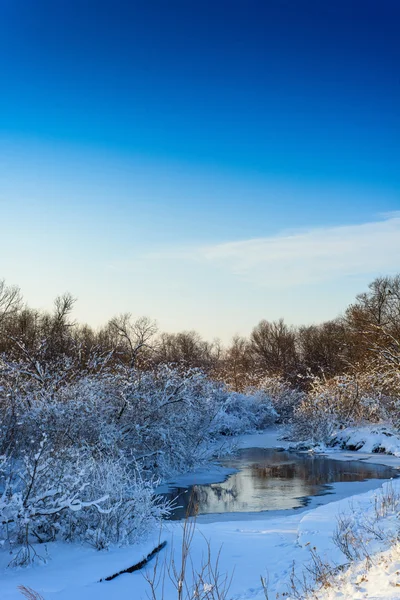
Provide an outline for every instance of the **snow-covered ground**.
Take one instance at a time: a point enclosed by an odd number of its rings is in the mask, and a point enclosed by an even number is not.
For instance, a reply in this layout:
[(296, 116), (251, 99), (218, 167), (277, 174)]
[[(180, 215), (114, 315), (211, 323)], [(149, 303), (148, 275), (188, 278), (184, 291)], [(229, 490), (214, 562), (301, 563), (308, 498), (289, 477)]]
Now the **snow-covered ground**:
[(315, 600), (337, 600), (350, 599), (354, 600), (373, 599), (398, 600), (400, 597), (400, 547), (394, 544), (392, 548), (384, 552), (376, 554), (372, 565), (368, 565), (366, 560), (358, 562), (335, 578), (331, 585), (319, 591), (315, 595)]
[[(293, 561), (299, 574), (310, 559), (310, 548), (316, 547), (322, 558), (341, 565), (348, 561), (332, 541), (337, 515), (350, 514), (368, 515), (373, 513), (375, 489), (357, 495), (361, 487), (354, 486), (356, 495), (303, 512), (260, 519), (233, 520), (216, 523), (197, 523), (190, 553), (194, 566), (199, 565), (207, 550), (207, 539), (210, 543), (212, 554), (215, 559), (220, 549), (219, 572), (233, 574), (229, 597), (238, 600), (252, 599), (259, 600), (265, 599), (259, 576), (264, 576), (268, 581), (269, 598), (276, 598), (276, 594), (287, 592)], [(37, 591), (47, 600), (120, 600), (145, 599), (149, 590), (144, 574), (146, 570), (120, 576), (109, 582), (100, 582), (101, 579), (138, 562), (162, 540), (167, 540), (167, 546), (159, 554), (159, 563), (172, 556), (178, 564), (182, 539), (182, 524), (171, 521), (140, 546), (112, 549), (104, 553), (84, 546), (56, 543), (47, 545), (50, 557), (47, 564), (17, 570), (6, 568), (11, 556), (0, 553), (0, 600), (14, 600), (23, 598), (16, 587), (24, 585)], [(400, 598), (399, 576), (400, 554), (397, 549), (392, 549), (393, 559), (385, 552), (369, 572), (368, 581), (361, 581), (362, 565), (354, 567), (346, 580), (346, 573), (341, 573), (342, 583), (339, 592), (332, 588), (326, 589), (320, 597), (325, 599), (382, 598)], [(279, 430), (273, 430), (265, 434), (241, 437), (238, 441), (239, 447), (285, 447), (288, 443), (279, 440)], [(364, 453), (358, 458), (400, 467), (400, 457)], [(177, 598), (176, 591), (167, 576), (163, 595), (158, 589), (157, 600)], [(331, 453), (332, 458), (348, 458), (349, 452), (336, 450)], [(400, 493), (400, 479), (391, 485)], [(153, 560), (148, 566), (147, 572), (151, 572), (157, 561)], [(351, 453), (351, 459), (357, 458), (360, 453)], [(383, 483), (375, 481), (377, 489)], [(41, 545), (40, 554), (46, 550)]]
[(375, 455), (383, 454), (400, 457), (400, 437), (391, 427), (381, 424), (372, 425), (368, 425), (353, 427), (348, 427), (335, 431), (332, 435), (328, 443), (324, 444), (319, 443), (315, 444), (310, 441), (305, 441), (288, 444), (293, 448), (304, 449), (309, 448), (316, 452), (322, 452), (340, 450), (344, 450), (357, 451), (358, 458), (361, 452), (371, 455), (375, 459)]
[[(351, 456), (359, 459), (362, 453), (375, 462), (381, 453), (386, 461), (386, 455), (392, 455), (400, 458), (400, 437), (389, 426), (376, 424), (354, 427), (349, 427), (336, 431), (328, 444), (314, 444), (306, 442), (293, 442), (287, 436), (285, 430), (281, 427), (272, 427), (263, 432), (238, 436), (235, 441), (238, 448), (262, 447), (299, 448), (303, 448), (315, 452), (328, 452), (332, 454), (337, 453), (339, 457), (344, 455), (341, 451), (348, 450), (352, 452)], [(390, 461), (383, 463), (390, 465)]]

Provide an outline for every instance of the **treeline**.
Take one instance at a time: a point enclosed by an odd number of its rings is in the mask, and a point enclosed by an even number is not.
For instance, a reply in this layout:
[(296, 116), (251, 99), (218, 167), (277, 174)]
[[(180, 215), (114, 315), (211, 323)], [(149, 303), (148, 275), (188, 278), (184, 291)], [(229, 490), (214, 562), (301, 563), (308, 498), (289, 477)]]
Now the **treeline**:
[(206, 342), (196, 331), (185, 331), (178, 333), (159, 333), (155, 322), (145, 317), (134, 319), (128, 313), (112, 318), (106, 325), (96, 330), (89, 326), (76, 323), (73, 319), (74, 298), (68, 293), (55, 299), (53, 311), (45, 312), (30, 308), (24, 302), (19, 288), (0, 280), (0, 354), (30, 363), (33, 369), (41, 369), (63, 360), (68, 362), (71, 370), (94, 370), (107, 361), (108, 365), (122, 364), (144, 370), (163, 364), (172, 364), (186, 368), (196, 367), (218, 380), (224, 381), (235, 391), (241, 391), (267, 377), (278, 377), (297, 387), (307, 389), (314, 377), (330, 378), (343, 374), (351, 374), (367, 368), (380, 359), (399, 366), (400, 315), (400, 275), (375, 278), (366, 292), (360, 293), (340, 317), (320, 324), (296, 327), (290, 326), (282, 319), (275, 321), (263, 320), (255, 326), (248, 338), (235, 336), (227, 348), (218, 341)]

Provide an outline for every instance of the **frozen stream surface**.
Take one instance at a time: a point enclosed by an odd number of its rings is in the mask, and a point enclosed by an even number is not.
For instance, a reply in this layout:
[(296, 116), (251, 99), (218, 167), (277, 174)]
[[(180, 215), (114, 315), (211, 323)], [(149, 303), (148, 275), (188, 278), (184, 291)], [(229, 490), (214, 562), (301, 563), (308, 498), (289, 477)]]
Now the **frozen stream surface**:
[(163, 491), (170, 500), (175, 500), (177, 506), (170, 517), (174, 520), (180, 520), (197, 509), (200, 521), (231, 520), (237, 518), (243, 519), (247, 513), (248, 518), (260, 517), (266, 518), (266, 512), (275, 514), (279, 511), (291, 511), (321, 505), (354, 494), (354, 486), (348, 484), (358, 482), (357, 491), (366, 491), (380, 484), (376, 480), (396, 477), (397, 471), (389, 466), (354, 460), (337, 461), (325, 456), (297, 453), (269, 448), (243, 448), (233, 455), (219, 461), (219, 466), (214, 475), (210, 472), (208, 481), (204, 483), (204, 472), (187, 476), (183, 482), (171, 483)]

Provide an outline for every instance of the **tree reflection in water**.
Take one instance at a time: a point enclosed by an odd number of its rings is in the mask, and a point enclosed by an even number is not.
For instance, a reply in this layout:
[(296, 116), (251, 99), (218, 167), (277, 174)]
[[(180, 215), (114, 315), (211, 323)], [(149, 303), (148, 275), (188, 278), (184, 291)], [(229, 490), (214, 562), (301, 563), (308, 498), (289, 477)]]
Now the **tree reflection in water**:
[(306, 506), (310, 497), (326, 493), (327, 489), (325, 486), (337, 482), (345, 482), (364, 481), (368, 479), (388, 479), (395, 476), (395, 471), (389, 467), (354, 461), (337, 461), (321, 456), (283, 452), (271, 449), (253, 448), (239, 451), (236, 455), (221, 460), (220, 464), (225, 467), (238, 469), (239, 471), (231, 475), (222, 483), (173, 488), (166, 496), (170, 499), (176, 499), (178, 505), (171, 516), (172, 520), (184, 518), (187, 513), (191, 497), (198, 514), (230, 513), (235, 512), (253, 512), (294, 509)]

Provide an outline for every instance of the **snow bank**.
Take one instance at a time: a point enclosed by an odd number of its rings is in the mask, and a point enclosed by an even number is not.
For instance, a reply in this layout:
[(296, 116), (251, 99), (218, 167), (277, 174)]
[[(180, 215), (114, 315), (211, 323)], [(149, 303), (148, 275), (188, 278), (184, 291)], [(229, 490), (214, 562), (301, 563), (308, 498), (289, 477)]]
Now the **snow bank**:
[(375, 600), (379, 599), (390, 600), (398, 600), (400, 597), (400, 547), (397, 545), (390, 549), (375, 556), (373, 566), (368, 565), (366, 560), (353, 565), (343, 573), (339, 574), (336, 579), (334, 585), (315, 593), (312, 600), (363, 600), (368, 599)]
[(348, 450), (356, 452), (361, 451), (368, 454), (385, 454), (400, 457), (400, 436), (393, 428), (385, 424), (371, 424), (352, 427), (348, 427), (341, 429), (335, 429), (326, 443), (319, 443), (312, 440), (304, 440), (297, 442), (290, 442), (286, 445), (291, 449), (301, 451), (308, 450), (325, 453), (332, 449), (343, 450)]
[(385, 425), (369, 425), (365, 426), (347, 428), (335, 434), (329, 445), (332, 446), (338, 446), (342, 449), (352, 450), (356, 451), (361, 450), (368, 453), (378, 453), (391, 454), (400, 457), (400, 437), (393, 429)]
[[(400, 501), (400, 481), (394, 481), (383, 485), (383, 493), (368, 494), (356, 498), (356, 502), (350, 506), (350, 513), (354, 521), (351, 525), (357, 539), (357, 535), (361, 541), (360, 548), (355, 549), (365, 557), (350, 563), (344, 560), (344, 556), (340, 557), (341, 552), (335, 547), (323, 547), (326, 537), (316, 536), (313, 530), (315, 522), (306, 517), (299, 526), (300, 535), (299, 540), (301, 544), (307, 539), (310, 544), (318, 544), (318, 550), (324, 558), (328, 557), (331, 564), (346, 565), (347, 568), (337, 570), (335, 576), (330, 576), (325, 585), (306, 596), (306, 600), (335, 600), (339, 598), (343, 600), (373, 599), (382, 598), (389, 600), (398, 600), (400, 596), (400, 545), (398, 541), (398, 505)], [(380, 519), (376, 520), (376, 505), (395, 494), (395, 504), (389, 512), (384, 511)], [(322, 519), (327, 534), (330, 529), (333, 536), (334, 531), (329, 523), (329, 514)], [(373, 529), (378, 535), (370, 535)], [(318, 512), (323, 515), (324, 509)]]

